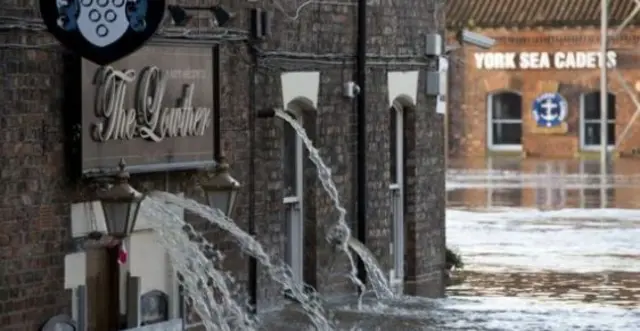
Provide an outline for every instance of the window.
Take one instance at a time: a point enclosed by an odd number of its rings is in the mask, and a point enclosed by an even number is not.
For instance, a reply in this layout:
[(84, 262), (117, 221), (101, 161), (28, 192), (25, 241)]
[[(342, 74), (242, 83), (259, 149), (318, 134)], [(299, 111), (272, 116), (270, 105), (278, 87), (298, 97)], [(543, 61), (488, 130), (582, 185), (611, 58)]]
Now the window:
[(488, 148), (492, 150), (521, 150), (522, 130), (522, 100), (520, 95), (514, 92), (500, 92), (489, 95), (487, 109), (488, 107), (488, 134), (487, 136)]
[(389, 128), (390, 140), (389, 152), (390, 158), (390, 185), (389, 189), (391, 194), (392, 240), (390, 244), (390, 253), (392, 261), (392, 268), (390, 272), (390, 282), (392, 286), (397, 293), (402, 293), (404, 274), (404, 194), (404, 142), (403, 113), (400, 107), (393, 106), (390, 110), (390, 124)]
[[(584, 94), (581, 99), (580, 124), (580, 142), (582, 150), (599, 149), (601, 142), (601, 122), (600, 91), (596, 91)], [(612, 93), (608, 93), (607, 128), (607, 144), (612, 148), (615, 144), (615, 129), (616, 107), (616, 98)]]
[[(283, 154), (284, 198), (283, 202), (285, 206), (285, 232), (286, 236), (285, 247), (285, 261), (290, 268), (292, 279), (299, 281), (303, 281), (303, 233), (304, 226), (303, 222), (304, 218), (302, 205), (303, 201), (303, 142), (298, 136), (294, 128), (289, 123), (285, 123), (284, 127), (283, 148)], [(302, 127), (302, 120), (298, 112), (290, 112), (289, 114), (296, 119), (298, 124)]]

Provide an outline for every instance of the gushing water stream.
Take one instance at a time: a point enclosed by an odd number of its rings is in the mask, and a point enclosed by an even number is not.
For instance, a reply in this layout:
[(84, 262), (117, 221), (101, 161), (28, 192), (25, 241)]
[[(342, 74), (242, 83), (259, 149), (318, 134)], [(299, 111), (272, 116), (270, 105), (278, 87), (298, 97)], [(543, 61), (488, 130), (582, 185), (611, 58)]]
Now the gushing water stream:
[(230, 287), (234, 285), (234, 281), (231, 275), (216, 268), (222, 257), (216, 249), (209, 243), (190, 225), (186, 223), (161, 199), (147, 199), (142, 203), (149, 205), (141, 208), (141, 214), (155, 221), (157, 225), (154, 229), (158, 234), (157, 238), (159, 242), (167, 251), (174, 270), (179, 272), (179, 282), (183, 289), (183, 294), (200, 318), (206, 331), (256, 330), (255, 321), (251, 320), (248, 316), (246, 307), (241, 306), (234, 297), (234, 292)]
[(394, 296), (388, 284), (383, 272), (375, 262), (375, 259), (364, 246), (351, 236), (351, 232), (346, 220), (347, 210), (342, 206), (337, 188), (332, 178), (331, 169), (327, 166), (303, 128), (295, 119), (286, 112), (280, 109), (275, 109), (275, 115), (285, 121), (292, 127), (307, 149), (309, 153), (309, 158), (317, 168), (317, 175), (322, 184), (323, 188), (327, 192), (339, 214), (337, 221), (327, 235), (327, 240), (331, 242), (338, 242), (341, 249), (348, 256), (351, 267), (350, 279), (365, 293), (365, 285), (358, 279), (355, 261), (349, 249), (351, 247), (360, 257), (363, 261), (367, 269), (367, 274), (370, 282), (377, 297), (382, 298), (391, 298)]
[[(234, 284), (233, 278), (228, 274), (222, 274), (216, 267), (215, 263), (220, 261), (222, 257), (218, 250), (170, 209), (166, 207), (167, 204), (179, 206), (203, 218), (229, 233), (235, 240), (243, 252), (257, 259), (267, 270), (272, 279), (290, 291), (317, 330), (327, 331), (335, 329), (326, 316), (320, 299), (316, 293), (306, 293), (304, 285), (293, 278), (287, 265), (279, 261), (274, 261), (254, 238), (240, 228), (220, 211), (201, 204), (191, 199), (186, 199), (170, 193), (156, 191), (150, 193), (152, 208), (144, 208), (143, 212), (151, 213), (147, 216), (157, 220), (162, 224), (156, 230), (159, 234), (161, 244), (169, 250), (169, 255), (174, 266), (182, 276), (182, 285), (185, 289), (185, 294), (191, 301), (194, 308), (200, 317), (207, 320), (206, 327), (208, 331), (219, 330), (237, 330), (241, 324), (240, 330), (255, 330), (255, 323), (248, 316), (246, 307), (242, 307), (234, 300), (229, 286)], [(208, 284), (214, 287), (215, 291), (204, 286), (201, 284)], [(202, 252), (212, 252), (208, 257)]]
[[(149, 199), (145, 200), (141, 213), (157, 222), (155, 229), (160, 244), (167, 249), (172, 265), (179, 273), (179, 280), (184, 295), (195, 312), (199, 315), (204, 327), (208, 331), (232, 331), (239, 330), (256, 331), (261, 323), (249, 315), (250, 307), (240, 303), (239, 296), (241, 292), (230, 273), (224, 272), (218, 268), (223, 257), (220, 252), (169, 206), (173, 205), (193, 213), (230, 234), (244, 253), (256, 259), (268, 272), (271, 278), (289, 291), (317, 331), (329, 331), (337, 329), (327, 316), (323, 306), (324, 302), (316, 292), (307, 292), (308, 287), (294, 278), (288, 265), (269, 256), (257, 240), (237, 226), (234, 222), (220, 211), (186, 198), (166, 192), (154, 191), (149, 194)], [(339, 214), (336, 222), (330, 229), (326, 237), (328, 243), (334, 245), (346, 254), (350, 262), (349, 278), (360, 288), (362, 294), (367, 293), (365, 285), (358, 279), (356, 265), (352, 250), (361, 258), (365, 266), (372, 289), (378, 298), (394, 298), (393, 293), (389, 287), (385, 276), (373, 255), (363, 244), (351, 236), (351, 231), (346, 222), (346, 210), (341, 204), (338, 191), (332, 177), (331, 170), (324, 162), (303, 128), (290, 116), (282, 110), (276, 110), (276, 116), (284, 120), (293, 128), (308, 150), (310, 159), (316, 167), (319, 180), (332, 201)]]

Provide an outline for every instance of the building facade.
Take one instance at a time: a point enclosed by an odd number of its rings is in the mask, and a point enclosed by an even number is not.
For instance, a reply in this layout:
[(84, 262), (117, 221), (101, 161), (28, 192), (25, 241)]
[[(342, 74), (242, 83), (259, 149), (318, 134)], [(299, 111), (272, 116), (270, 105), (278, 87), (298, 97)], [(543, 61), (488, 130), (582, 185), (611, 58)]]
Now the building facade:
[[(496, 43), (489, 50), (466, 44), (451, 52), (451, 89), (447, 122), (449, 155), (454, 157), (481, 156), (493, 153), (514, 152), (529, 157), (550, 157), (571, 158), (598, 151), (600, 147), (600, 64), (606, 64), (608, 69), (608, 82), (607, 141), (610, 150), (621, 157), (636, 155), (640, 136), (634, 115), (637, 109), (635, 100), (640, 89), (640, 72), (637, 67), (636, 42), (640, 36), (640, 31), (635, 25), (637, 18), (632, 18), (629, 25), (622, 29), (617, 28), (635, 8), (634, 1), (619, 1), (611, 9), (609, 49), (604, 60), (600, 58), (600, 13), (598, 1), (569, 1), (561, 5), (568, 10), (555, 9), (558, 4), (543, 0), (525, 4), (516, 1), (508, 4), (498, 0), (489, 2), (469, 1), (449, 1), (447, 11), (447, 24), (451, 38), (461, 30), (471, 30), (494, 39)], [(501, 8), (499, 13), (484, 10), (488, 8)]]
[[(55, 315), (53, 322), (69, 319), (85, 330), (108, 330), (103, 311), (110, 295), (104, 275), (110, 259), (102, 247), (88, 247), (88, 233), (104, 230), (100, 204), (91, 198), (91, 177), (125, 159), (132, 173), (131, 185), (142, 191), (162, 190), (201, 200), (195, 169), (212, 163), (216, 155), (225, 155), (233, 175), (243, 185), (232, 217), (241, 228), (255, 236), (269, 254), (286, 261), (297, 275), (327, 298), (355, 292), (347, 277), (347, 259), (336, 255), (324, 236), (339, 215), (317, 179), (317, 170), (307, 158), (301, 141), (281, 119), (258, 117), (261, 109), (284, 108), (300, 121), (330, 168), (355, 236), (371, 250), (394, 285), (408, 293), (429, 296), (443, 296), (444, 236), (444, 129), (442, 116), (434, 111), (436, 101), (424, 96), (425, 70), (435, 65), (424, 55), (424, 34), (443, 31), (443, 11), (439, 1), (413, 1), (398, 4), (382, 1), (367, 4), (367, 37), (361, 101), (344, 95), (344, 84), (357, 79), (358, 9), (355, 3), (310, 5), (299, 9), (294, 5), (265, 7), (273, 14), (268, 37), (256, 41), (250, 31), (252, 1), (220, 1), (220, 5), (235, 14), (227, 26), (208, 30), (199, 25), (161, 29), (149, 44), (105, 69), (72, 57), (41, 27), (38, 11), (31, 1), (0, 8), (2, 25), (12, 28), (0, 34), (0, 72), (4, 105), (0, 113), (1, 190), (0, 195), (0, 321), (1, 330), (38, 330)], [(120, 271), (138, 282), (131, 288), (122, 277), (118, 286), (129, 304), (117, 303), (126, 319), (123, 328), (185, 318), (176, 274), (153, 234), (154, 219), (139, 219), (135, 231), (127, 240), (128, 258)], [(271, 279), (265, 269), (242, 254), (229, 234), (179, 210), (226, 256), (220, 267), (231, 272), (242, 290), (238, 295), (250, 299), (260, 310), (285, 300), (281, 286)], [(201, 111), (190, 120), (190, 130), (167, 126), (164, 130), (142, 130), (151, 124), (135, 116), (151, 103), (138, 93), (156, 98), (155, 89), (138, 90), (153, 79), (153, 69), (169, 77), (158, 112), (174, 107)], [(130, 89), (119, 108), (98, 97), (110, 76)], [(108, 131), (109, 109), (118, 113), (118, 128)], [(367, 105), (358, 117), (358, 101)], [(214, 150), (218, 134), (221, 150)], [(302, 257), (287, 252), (303, 252)]]

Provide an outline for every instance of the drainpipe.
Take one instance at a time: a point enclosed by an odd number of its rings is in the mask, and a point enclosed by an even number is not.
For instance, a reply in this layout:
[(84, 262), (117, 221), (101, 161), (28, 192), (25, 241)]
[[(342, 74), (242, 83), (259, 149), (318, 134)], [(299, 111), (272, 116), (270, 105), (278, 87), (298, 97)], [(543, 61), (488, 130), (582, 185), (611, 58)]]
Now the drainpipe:
[[(255, 236), (255, 200), (256, 196), (255, 189), (255, 176), (256, 168), (255, 164), (256, 154), (256, 127), (255, 122), (257, 115), (256, 98), (257, 56), (252, 46), (249, 50), (253, 65), (249, 68), (249, 112), (248, 119), (249, 141), (249, 175), (248, 191), (249, 196), (248, 213), (248, 225), (247, 223), (248, 232), (251, 236)], [(252, 308), (254, 313), (257, 311), (258, 267), (257, 259), (249, 256), (248, 285), (249, 303)]]
[[(358, 0), (357, 23), (357, 31), (356, 78), (356, 83), (360, 88), (360, 92), (357, 96), (356, 116), (357, 124), (357, 158), (356, 177), (357, 187), (356, 191), (357, 199), (357, 203), (356, 238), (366, 245), (366, 225), (367, 203), (367, 178), (366, 174), (367, 170), (366, 157), (367, 144), (366, 117), (366, 57), (367, 35), (366, 16), (367, 18), (367, 0)], [(362, 260), (358, 260), (358, 278), (365, 284), (367, 278), (364, 264)]]
[(215, 45), (212, 50), (213, 54), (213, 61), (212, 65), (213, 77), (213, 111), (213, 139), (214, 159), (216, 162), (220, 162), (222, 157), (221, 134), (221, 95), (220, 70), (220, 45)]

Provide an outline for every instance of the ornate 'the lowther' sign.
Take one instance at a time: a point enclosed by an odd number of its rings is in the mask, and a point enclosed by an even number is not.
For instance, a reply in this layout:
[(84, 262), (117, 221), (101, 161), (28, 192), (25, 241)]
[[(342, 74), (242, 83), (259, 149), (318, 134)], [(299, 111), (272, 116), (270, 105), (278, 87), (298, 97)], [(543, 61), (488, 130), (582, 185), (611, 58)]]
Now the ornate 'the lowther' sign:
[(108, 66), (100, 67), (86, 60), (81, 60), (81, 103), (81, 121), (75, 125), (80, 131), (80, 142), (81, 166), (83, 175), (94, 175), (112, 171), (122, 157), (126, 160), (130, 172), (145, 172), (196, 168), (213, 163), (213, 142), (212, 53), (211, 48), (195, 47), (175, 47), (154, 45), (145, 47), (134, 54)]

